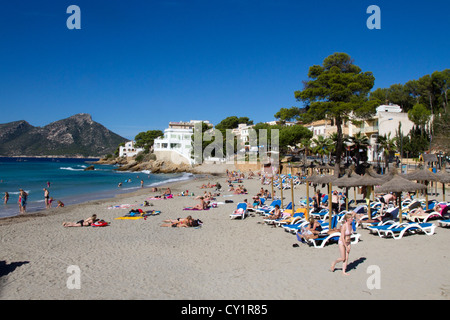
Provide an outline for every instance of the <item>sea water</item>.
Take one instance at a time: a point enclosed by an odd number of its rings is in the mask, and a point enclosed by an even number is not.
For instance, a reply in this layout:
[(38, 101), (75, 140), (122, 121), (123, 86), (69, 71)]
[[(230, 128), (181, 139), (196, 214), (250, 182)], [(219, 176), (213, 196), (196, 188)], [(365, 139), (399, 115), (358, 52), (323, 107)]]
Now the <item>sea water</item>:
[[(129, 172), (116, 171), (116, 166), (94, 164), (95, 170), (84, 170), (97, 159), (42, 158), (12, 158), (0, 157), (0, 196), (4, 196), (5, 192), (9, 192), (9, 200), (7, 204), (0, 202), (0, 218), (19, 214), (18, 200), (20, 188), (28, 193), (27, 208), (28, 213), (36, 212), (45, 209), (44, 193), (43, 188), (47, 188), (53, 200), (52, 207), (57, 207), (57, 200), (62, 201), (66, 206), (98, 199), (111, 198), (118, 194), (135, 191), (141, 188), (141, 179), (144, 183), (144, 188), (161, 185), (172, 182), (191, 179), (194, 175), (186, 173), (166, 174), (153, 174), (149, 171)], [(119, 187), (119, 183), (123, 184)]]

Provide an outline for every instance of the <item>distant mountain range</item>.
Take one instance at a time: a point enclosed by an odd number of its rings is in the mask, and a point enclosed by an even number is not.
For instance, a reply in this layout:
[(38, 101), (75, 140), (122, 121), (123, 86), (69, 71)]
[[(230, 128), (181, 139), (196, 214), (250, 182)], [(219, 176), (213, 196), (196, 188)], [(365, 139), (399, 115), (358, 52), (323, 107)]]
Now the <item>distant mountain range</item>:
[(24, 120), (12, 122), (4, 124), (0, 124), (0, 156), (63, 156), (74, 157), (78, 156), (89, 157), (99, 157), (110, 153), (114, 153), (120, 143), (128, 141), (126, 139), (109, 130), (102, 125), (92, 120), (92, 115), (81, 113), (71, 117), (51, 123), (43, 127), (34, 127)]

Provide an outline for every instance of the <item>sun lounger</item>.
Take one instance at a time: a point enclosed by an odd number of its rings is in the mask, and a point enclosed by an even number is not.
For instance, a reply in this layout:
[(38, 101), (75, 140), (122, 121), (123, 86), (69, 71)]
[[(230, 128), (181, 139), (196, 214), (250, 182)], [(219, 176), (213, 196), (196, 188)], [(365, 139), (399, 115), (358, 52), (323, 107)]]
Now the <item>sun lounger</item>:
[(427, 222), (428, 220), (435, 219), (444, 219), (445, 217), (448, 213), (450, 206), (443, 204), (435, 204), (440, 206), (442, 208), (441, 209), (438, 213), (434, 210), (429, 210), (425, 212), (425, 214), (418, 215), (414, 215), (415, 211), (416, 210), (412, 210), (407, 216), (407, 219), (413, 222)]
[(442, 227), (450, 227), (450, 219), (446, 219), (448, 220), (443, 220), (439, 221), (439, 225)]
[(379, 230), (379, 236), (383, 238), (392, 236), (395, 239), (401, 239), (404, 235), (420, 233), (425, 233), (426, 235), (430, 235), (434, 234), (435, 225), (430, 223), (403, 223), (397, 225), (392, 228), (384, 230)]
[(303, 227), (305, 227), (310, 223), (307, 221), (303, 219), (305, 218), (301, 218), (300, 217), (296, 218), (289, 224), (282, 225), (283, 229), (287, 232), (289, 232), (295, 234), (296, 234), (298, 230), (299, 230)]
[(255, 210), (255, 212), (263, 215), (272, 211), (275, 207), (275, 205), (281, 206), (281, 200), (273, 200), (271, 204), (269, 205), (262, 206), (262, 207)]
[(237, 208), (231, 215), (230, 213), (230, 218), (233, 219), (240, 218), (243, 220), (245, 217), (247, 213), (247, 204), (242, 202), (243, 203), (238, 203)]
[[(306, 241), (307, 244), (316, 248), (321, 248), (325, 247), (326, 244), (331, 243), (335, 243), (339, 242), (340, 232), (334, 232), (330, 234), (318, 237), (319, 238), (314, 239), (302, 240), (297, 234), (297, 239), (302, 242)], [(358, 243), (360, 238), (360, 234), (355, 233), (351, 235), (351, 244), (355, 244)]]

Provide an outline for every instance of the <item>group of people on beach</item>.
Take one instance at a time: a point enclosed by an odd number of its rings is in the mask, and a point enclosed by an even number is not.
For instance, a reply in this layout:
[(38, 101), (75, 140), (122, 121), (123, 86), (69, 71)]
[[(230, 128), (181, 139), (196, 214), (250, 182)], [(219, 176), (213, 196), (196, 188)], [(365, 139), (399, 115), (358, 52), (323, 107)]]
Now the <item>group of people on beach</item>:
[[(21, 214), (26, 213), (27, 204), (29, 193), (24, 190), (20, 187), (19, 192), (18, 201), (17, 201), (19, 208), (19, 213)], [(45, 207), (47, 209), (51, 208), (54, 200), (53, 197), (50, 197), (50, 194), (48, 189), (50, 185), (50, 182), (47, 182), (47, 188), (43, 188), (44, 193), (44, 197)], [(5, 206), (8, 202), (10, 197), (9, 193), (5, 191), (2, 199)], [(59, 200), (57, 202), (57, 207), (64, 207), (64, 203)]]

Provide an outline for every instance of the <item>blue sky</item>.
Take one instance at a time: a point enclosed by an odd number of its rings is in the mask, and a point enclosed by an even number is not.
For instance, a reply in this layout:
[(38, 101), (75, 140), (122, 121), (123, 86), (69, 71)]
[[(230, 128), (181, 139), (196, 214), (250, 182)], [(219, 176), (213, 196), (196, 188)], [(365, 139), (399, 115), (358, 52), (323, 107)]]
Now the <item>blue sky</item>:
[[(302, 89), (302, 81), (307, 79), (308, 68), (335, 52), (347, 52), (363, 70), (373, 72), (376, 80), (374, 89), (408, 81), (450, 67), (448, 32), (450, 28), (450, 2), (446, 0), (414, 1), (350, 0), (346, 1), (258, 0), (88, 0), (36, 0), (30, 1), (17, 0), (3, 2), (0, 11), (0, 88), (1, 124), (24, 119), (35, 126), (42, 126), (78, 113), (90, 113), (94, 120), (126, 138), (132, 138), (141, 131), (166, 128), (169, 121), (208, 120), (215, 124), (229, 116), (247, 116), (255, 122), (270, 121), (281, 107), (303, 106), (294, 99), (294, 91)], [(66, 27), (67, 9), (72, 4), (81, 8), (81, 30), (70, 30)], [(369, 15), (365, 12), (371, 4), (381, 8), (381, 30), (370, 30), (365, 26)]]

